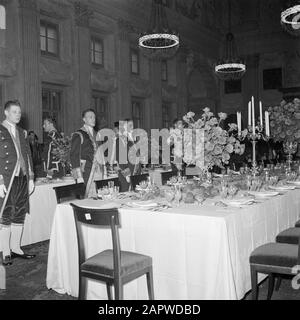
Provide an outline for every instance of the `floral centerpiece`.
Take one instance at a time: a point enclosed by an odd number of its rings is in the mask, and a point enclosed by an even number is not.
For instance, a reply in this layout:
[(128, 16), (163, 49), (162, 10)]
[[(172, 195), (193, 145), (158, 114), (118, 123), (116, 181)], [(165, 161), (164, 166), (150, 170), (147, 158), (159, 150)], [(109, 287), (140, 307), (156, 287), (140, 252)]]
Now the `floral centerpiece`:
[[(180, 158), (188, 165), (195, 165), (204, 171), (206, 171), (216, 166), (222, 168), (229, 163), (230, 155), (234, 152), (238, 154), (242, 154), (243, 150), (238, 139), (222, 128), (221, 124), (228, 116), (224, 113), (219, 113), (217, 119), (209, 108), (205, 108), (202, 115), (198, 120), (194, 119), (195, 115), (192, 111), (188, 113), (182, 118), (187, 129), (192, 129), (194, 130), (176, 129), (171, 130), (171, 135), (174, 141), (178, 141), (184, 132), (183, 144), (182, 147), (177, 143), (174, 148), (174, 155), (179, 158)], [(200, 134), (202, 134), (202, 142), (195, 136)]]
[(271, 137), (277, 142), (300, 142), (300, 99), (295, 98), (292, 102), (283, 101), (277, 106), (271, 107), (270, 106), (268, 110), (270, 114), (270, 129)]
[(70, 158), (71, 142), (71, 138), (67, 136), (65, 137), (63, 136), (62, 138), (58, 138), (54, 140), (53, 141), (53, 146), (52, 153), (55, 159), (56, 160), (60, 162), (62, 166), (65, 171), (65, 173), (69, 173), (71, 169)]
[(269, 107), (270, 117), (270, 123), (271, 135), (274, 140), (278, 142), (283, 142), (283, 147), (284, 151), (287, 155), (287, 161), (289, 166), (289, 170), (291, 170), (292, 154), (296, 154), (298, 145), (300, 141), (300, 99), (295, 98), (292, 102), (287, 102), (283, 100), (279, 106)]

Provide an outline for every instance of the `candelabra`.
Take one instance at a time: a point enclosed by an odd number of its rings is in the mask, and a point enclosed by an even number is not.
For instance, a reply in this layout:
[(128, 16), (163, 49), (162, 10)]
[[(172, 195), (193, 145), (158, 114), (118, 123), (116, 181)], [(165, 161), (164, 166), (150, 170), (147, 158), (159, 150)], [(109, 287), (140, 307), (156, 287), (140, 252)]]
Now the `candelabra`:
[(254, 127), (254, 131), (252, 125), (250, 126), (249, 124), (248, 128), (247, 133), (242, 134), (242, 132), (239, 133), (238, 138), (241, 142), (242, 141), (246, 138), (251, 141), (252, 145), (252, 165), (251, 172), (253, 176), (257, 176), (259, 173), (259, 168), (257, 164), (256, 157), (256, 145), (258, 141), (264, 139), (262, 140), (267, 141), (269, 140), (269, 136), (265, 134), (264, 129), (265, 128), (259, 123)]

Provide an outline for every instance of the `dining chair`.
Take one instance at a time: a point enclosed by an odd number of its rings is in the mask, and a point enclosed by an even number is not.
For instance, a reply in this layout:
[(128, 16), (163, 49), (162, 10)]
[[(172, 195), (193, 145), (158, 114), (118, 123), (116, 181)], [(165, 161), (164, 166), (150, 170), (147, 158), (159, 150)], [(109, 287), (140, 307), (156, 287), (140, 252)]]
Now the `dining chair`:
[(149, 174), (142, 174), (138, 175), (134, 175), (130, 177), (131, 183), (131, 189), (134, 190), (135, 190), (136, 186), (143, 181), (147, 181), (149, 176)]
[(55, 191), (56, 195), (57, 203), (61, 203), (66, 201), (78, 199), (83, 199), (85, 195), (86, 188), (84, 183), (80, 183), (78, 184), (74, 184), (62, 186), (52, 187)]
[[(123, 286), (127, 283), (132, 281), (146, 274), (149, 299), (153, 301), (154, 297), (153, 275), (152, 266), (152, 258), (148, 256), (128, 251), (121, 251), (120, 245), (119, 234), (120, 221), (118, 209), (114, 208), (108, 209), (93, 209), (81, 207), (71, 204), (73, 209), (75, 222), (78, 245), (79, 281), (79, 293), (78, 297), (80, 300), (86, 298), (86, 278), (90, 278), (96, 280), (106, 283), (108, 299), (112, 300), (111, 286), (114, 286), (115, 300), (123, 300)], [(82, 230), (82, 224), (105, 228), (110, 227), (112, 239), (112, 250), (105, 250), (94, 255), (86, 259), (86, 253)]]
[[(293, 244), (297, 245), (300, 237), (300, 228), (295, 228), (289, 228), (279, 233), (276, 237), (276, 242), (278, 243), (282, 243)], [(275, 291), (278, 291), (281, 285), (282, 280), (282, 276), (278, 275), (274, 275), (276, 281), (277, 278), (277, 281), (275, 287)]]
[(173, 176), (177, 176), (177, 172), (175, 171), (166, 171), (168, 172), (163, 172), (161, 173), (161, 177), (162, 185), (166, 185), (167, 183)]
[(119, 178), (111, 178), (109, 179), (99, 180), (95, 181), (96, 189), (97, 190), (102, 188), (108, 186), (109, 182), (113, 182), (114, 184), (114, 186), (119, 186), (120, 188), (120, 185)]
[(269, 243), (261, 246), (257, 248), (251, 253), (250, 258), (251, 283), (252, 289), (252, 299), (255, 300), (258, 298), (258, 286), (257, 282), (258, 278), (258, 273), (263, 273), (269, 275), (268, 284), (268, 292), (267, 299), (271, 299), (274, 288), (275, 278), (277, 276), (286, 275), (290, 276), (295, 275), (293, 267), (300, 265), (300, 238), (298, 238), (298, 244), (278, 243)]

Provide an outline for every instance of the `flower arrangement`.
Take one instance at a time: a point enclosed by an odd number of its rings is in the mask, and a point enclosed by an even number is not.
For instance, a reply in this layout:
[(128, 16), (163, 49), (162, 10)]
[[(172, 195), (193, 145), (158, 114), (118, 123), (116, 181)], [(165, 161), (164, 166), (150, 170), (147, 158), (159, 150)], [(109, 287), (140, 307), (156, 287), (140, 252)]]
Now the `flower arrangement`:
[(300, 99), (296, 98), (291, 102), (282, 101), (279, 106), (269, 107), (268, 111), (270, 112), (270, 125), (271, 135), (274, 141), (283, 142), (293, 142), (295, 141), (300, 142)]
[(69, 169), (70, 169), (71, 166), (70, 161), (71, 139), (71, 138), (67, 136), (65, 137), (63, 136), (62, 138), (58, 138), (53, 140), (53, 146), (52, 153), (55, 159), (56, 160), (60, 162), (64, 168)]
[[(234, 152), (241, 155), (243, 152), (239, 140), (222, 128), (221, 124), (228, 116), (224, 113), (219, 113), (217, 119), (209, 108), (205, 108), (201, 117), (197, 120), (194, 119), (195, 115), (193, 112), (189, 112), (183, 117), (184, 125), (187, 129), (191, 129), (193, 130), (179, 129), (175, 129), (171, 131), (171, 135), (174, 141), (182, 139), (183, 143), (181, 147), (179, 143), (175, 143), (174, 152), (175, 156), (182, 159), (187, 165), (193, 164), (204, 170), (208, 170), (215, 166), (223, 168), (227, 164), (229, 163), (230, 155)], [(198, 137), (202, 135), (200, 139)]]

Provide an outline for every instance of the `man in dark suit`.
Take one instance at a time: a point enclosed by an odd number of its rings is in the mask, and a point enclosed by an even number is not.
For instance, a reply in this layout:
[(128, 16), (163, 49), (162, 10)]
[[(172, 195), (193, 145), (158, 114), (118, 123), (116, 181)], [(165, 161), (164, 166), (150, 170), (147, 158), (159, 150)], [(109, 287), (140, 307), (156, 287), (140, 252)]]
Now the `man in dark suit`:
[(54, 120), (50, 118), (45, 118), (43, 122), (43, 126), (44, 130), (47, 134), (46, 139), (44, 143), (43, 157), (45, 171), (47, 175), (47, 177), (52, 178), (54, 174), (55, 173), (60, 176), (63, 174), (63, 169), (61, 163), (56, 159), (55, 158), (53, 154), (53, 150), (55, 147), (55, 143), (57, 140), (62, 138), (61, 134), (56, 129), (54, 124)]
[(121, 192), (129, 191), (130, 185), (130, 176), (140, 174), (141, 167), (137, 157), (135, 164), (130, 161), (130, 152), (134, 152), (135, 144), (135, 139), (133, 135), (133, 120), (129, 119), (125, 120), (120, 122), (119, 134), (116, 140), (116, 159), (118, 166), (118, 174), (121, 187)]
[(87, 194), (89, 189), (93, 183), (92, 178), (93, 174), (92, 169), (93, 169), (94, 159), (95, 153), (97, 149), (96, 138), (96, 133), (94, 129), (96, 122), (96, 118), (95, 111), (91, 109), (88, 109), (82, 112), (82, 117), (84, 125), (72, 135), (70, 158), (72, 169), (72, 173), (75, 180), (79, 183), (84, 183), (86, 186)]
[(29, 213), (29, 195), (34, 191), (33, 172), (33, 167), (31, 153), (27, 138), (27, 132), (18, 126), (21, 119), (21, 107), (19, 101), (9, 101), (5, 104), (4, 111), (6, 119), (0, 125), (0, 245), (4, 254), (4, 265), (12, 265), (12, 258), (32, 259), (36, 256), (24, 253), (20, 247), (23, 229), (26, 213)]

